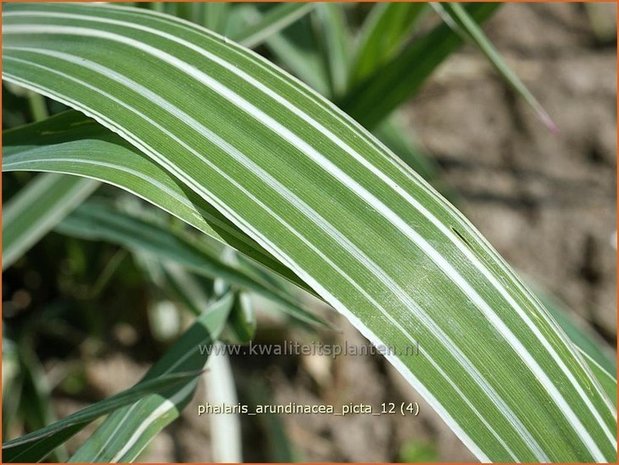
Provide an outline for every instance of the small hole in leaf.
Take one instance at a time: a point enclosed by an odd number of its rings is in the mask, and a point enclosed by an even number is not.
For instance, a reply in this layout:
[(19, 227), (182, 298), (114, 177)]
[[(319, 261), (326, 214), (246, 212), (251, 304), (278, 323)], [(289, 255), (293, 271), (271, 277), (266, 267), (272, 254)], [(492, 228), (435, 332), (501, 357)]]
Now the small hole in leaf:
[(472, 247), (470, 243), (468, 241), (458, 230), (453, 227), (451, 227), (451, 230), (457, 235), (460, 240), (470, 248)]

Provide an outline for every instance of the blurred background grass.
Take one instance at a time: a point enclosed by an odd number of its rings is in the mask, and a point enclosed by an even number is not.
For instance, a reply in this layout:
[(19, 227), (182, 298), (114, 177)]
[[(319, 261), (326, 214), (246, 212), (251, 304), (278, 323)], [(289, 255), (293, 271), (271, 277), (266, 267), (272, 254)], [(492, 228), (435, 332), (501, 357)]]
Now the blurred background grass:
[[(616, 277), (614, 240), (616, 207), (616, 53), (614, 4), (507, 4), (483, 28), (508, 62), (558, 123), (559, 134), (551, 134), (473, 47), (467, 45), (448, 59), (401, 112), (404, 129), (414, 139), (433, 180), (456, 203), (506, 259), (535, 285), (554, 297), (556, 303), (604, 345), (616, 346)], [(186, 324), (183, 315), (145, 277), (140, 265), (125, 251), (110, 244), (83, 241), (50, 233), (3, 275), (3, 414), (5, 438), (17, 436), (116, 392), (138, 380), (152, 362), (158, 358)], [(309, 460), (322, 461), (471, 461), (475, 460), (443, 422), (381, 357), (272, 356), (268, 357), (231, 357), (239, 398), (244, 403), (344, 403), (421, 402), (419, 417), (317, 416), (241, 417), (245, 461)], [(204, 385), (179, 421), (170, 425), (145, 451), (142, 461), (206, 461), (213, 456), (208, 422), (191, 408), (205, 396)], [(270, 302), (255, 300), (259, 320), (256, 342), (273, 343), (291, 340), (362, 344), (366, 341), (343, 319), (321, 309), (343, 332), (326, 331), (316, 336), (268, 313)], [(3, 87), (3, 128), (11, 128), (34, 119), (42, 104), (50, 115), (63, 110), (62, 104), (29, 98)], [(3, 174), (3, 195), (6, 200), (33, 177), (29, 173)], [(93, 428), (88, 428), (66, 445), (71, 451)], [(350, 22), (355, 22), (366, 6), (350, 11)], [(271, 57), (273, 50), (263, 46), (260, 51)], [(21, 376), (10, 376), (19, 367)], [(99, 192), (113, 192), (105, 186)]]

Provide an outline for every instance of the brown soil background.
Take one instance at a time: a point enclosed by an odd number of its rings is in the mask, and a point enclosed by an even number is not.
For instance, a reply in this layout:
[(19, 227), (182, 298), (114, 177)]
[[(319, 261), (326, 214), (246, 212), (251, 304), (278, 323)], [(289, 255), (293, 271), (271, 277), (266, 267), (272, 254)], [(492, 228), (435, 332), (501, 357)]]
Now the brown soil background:
[[(442, 179), (459, 194), (459, 207), (513, 266), (566, 303), (568, 310), (587, 321), (609, 344), (616, 345), (616, 253), (610, 242), (616, 223), (616, 50), (614, 42), (601, 45), (594, 34), (583, 4), (510, 4), (503, 7), (485, 28), (491, 39), (556, 121), (561, 132), (552, 134), (542, 126), (528, 106), (511, 92), (478, 52), (466, 47), (448, 60), (407, 108), (406, 115), (419, 143), (442, 166)], [(281, 418), (289, 439), (303, 461), (395, 461), (404, 442), (435, 443), (441, 461), (472, 461), (476, 460), (441, 420), (380, 356), (360, 357), (303, 357), (253, 361), (233, 360), (240, 400), (247, 399), (260, 384), (271, 392), (270, 403), (328, 403), (338, 405), (351, 402), (378, 405), (382, 402), (419, 401), (422, 409), (418, 417), (383, 416), (289, 416)], [(207, 418), (196, 416), (196, 404), (204, 399), (203, 386), (178, 422), (168, 427), (146, 451), (143, 461), (208, 461), (212, 459)], [(145, 368), (120, 353), (89, 366), (90, 382), (98, 386), (102, 394), (113, 394), (138, 378)], [(243, 420), (245, 461), (268, 461), (269, 435), (260, 419)], [(311, 340), (311, 336), (265, 322), (257, 338), (264, 340)], [(325, 336), (333, 342), (365, 343), (364, 339), (342, 318), (337, 320), (344, 333)], [(79, 406), (62, 400), (60, 416)], [(615, 18), (614, 4), (607, 4), (605, 18)]]

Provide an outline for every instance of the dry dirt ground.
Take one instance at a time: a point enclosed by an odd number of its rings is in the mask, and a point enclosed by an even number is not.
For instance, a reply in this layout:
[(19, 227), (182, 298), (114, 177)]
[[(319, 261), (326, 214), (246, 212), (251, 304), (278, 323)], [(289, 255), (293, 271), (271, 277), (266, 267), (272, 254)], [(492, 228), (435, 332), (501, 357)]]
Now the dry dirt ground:
[[(489, 36), (556, 121), (560, 131), (553, 135), (541, 125), (529, 108), (506, 87), (475, 49), (464, 49), (448, 61), (410, 104), (406, 115), (420, 145), (442, 166), (442, 178), (459, 194), (458, 205), (506, 259), (525, 275), (564, 301), (571, 312), (588, 321), (613, 346), (616, 336), (615, 250), (610, 244), (615, 228), (616, 158), (616, 50), (613, 42), (604, 45), (595, 37), (584, 6), (576, 4), (513, 4), (503, 7), (486, 27)], [(277, 428), (282, 426), (299, 459), (318, 461), (398, 461), (403, 443), (436, 444), (438, 460), (447, 461), (469, 461), (475, 459), (426, 404), (380, 356), (325, 358), (293, 357), (252, 361), (233, 359), (240, 399), (252, 402), (260, 389), (271, 403), (328, 403), (336, 405), (353, 402), (379, 405), (383, 402), (418, 401), (421, 407), (419, 417), (381, 416), (332, 417), (304, 415), (280, 417), (281, 424), (269, 425), (265, 419), (243, 419), (244, 459), (250, 461), (272, 460)], [(165, 461), (207, 461), (212, 459), (208, 419), (196, 416), (195, 405), (204, 395), (202, 388), (179, 422), (166, 429), (147, 451), (142, 460)], [(114, 380), (136, 379), (145, 368), (119, 356), (94, 364), (89, 370), (105, 395), (121, 389)], [(363, 338), (342, 319), (337, 320), (344, 332), (325, 336), (335, 342), (364, 343)], [(277, 333), (278, 327), (262, 328), (259, 339), (309, 337), (300, 333)], [(614, 18), (613, 5), (602, 18)]]

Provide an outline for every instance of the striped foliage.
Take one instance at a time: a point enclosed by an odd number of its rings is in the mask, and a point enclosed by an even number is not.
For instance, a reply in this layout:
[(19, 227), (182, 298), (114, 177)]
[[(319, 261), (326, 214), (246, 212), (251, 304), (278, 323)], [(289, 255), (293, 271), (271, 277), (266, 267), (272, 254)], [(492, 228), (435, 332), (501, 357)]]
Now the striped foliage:
[[(428, 401), (470, 449), (483, 461), (614, 461), (616, 452), (614, 407), (578, 353), (548, 313), (467, 220), (425, 182), (364, 129), (336, 107), (253, 52), (197, 26), (163, 15), (126, 8), (97, 5), (7, 5), (4, 12), (3, 78), (74, 107), (109, 128), (173, 176), (186, 189), (213, 205), (222, 215), (292, 271), (326, 301), (346, 316), (372, 343), (394, 349), (385, 356)], [(420, 356), (406, 355), (406, 348), (419, 342)]]
[[(110, 415), (105, 420), (71, 458), (69, 462), (127, 462), (134, 461), (154, 436), (177, 417), (193, 396), (198, 380), (195, 376), (189, 381), (169, 389), (160, 394), (153, 394), (143, 397), (139, 401), (116, 410)], [(228, 292), (204, 309), (196, 321), (170, 349), (152, 366), (144, 377), (145, 381), (172, 374), (202, 369), (207, 361), (208, 352), (201, 352), (205, 346), (213, 346), (224, 327), (234, 300), (233, 294)]]
[(260, 278), (259, 271), (249, 265), (245, 267), (235, 264), (228, 264), (222, 257), (222, 248), (211, 244), (198, 241), (190, 235), (151, 220), (119, 211), (107, 202), (95, 201), (86, 201), (70, 215), (57, 225), (56, 230), (67, 235), (90, 240), (103, 240), (118, 244), (136, 252), (155, 254), (161, 259), (180, 265), (199, 274), (213, 278), (221, 278), (231, 285), (258, 293), (276, 303), (293, 317), (308, 324), (329, 326), (319, 318), (301, 306), (295, 296), (282, 287), (270, 281)]
[(218, 299), (202, 307), (202, 311), (193, 324), (135, 386), (74, 413), (45, 427), (3, 444), (2, 450), (4, 462), (38, 462), (43, 460), (58, 446), (73, 436), (91, 422), (102, 416), (109, 415), (105, 420), (71, 460), (85, 461), (132, 460), (139, 454), (152, 437), (177, 416), (190, 399), (208, 357), (208, 351), (201, 352), (200, 347), (212, 346), (222, 331), (234, 303), (234, 296), (229, 291)]
[[(3, 171), (40, 171), (75, 175), (109, 183), (138, 196), (168, 212), (210, 237), (235, 248), (289, 279), (298, 282), (294, 275), (254, 241), (236, 227), (200, 196), (183, 188), (177, 179), (119, 137), (78, 112), (68, 111), (36, 123), (3, 133)], [(11, 243), (5, 246), (5, 258), (17, 257), (24, 247), (12, 253), (13, 236), (16, 243), (25, 241), (21, 226), (13, 223), (13, 218), (20, 216), (22, 211), (34, 208), (33, 204), (41, 211), (52, 212), (58, 209), (49, 208), (53, 199), (65, 198), (62, 194), (67, 187), (80, 182), (78, 177), (55, 177), (54, 185), (59, 185), (59, 192), (52, 193), (53, 185), (42, 190), (31, 185), (7, 207), (6, 218), (12, 220), (5, 227), (5, 236)], [(54, 217), (58, 221), (84, 198), (76, 196), (75, 202), (68, 202), (60, 207), (63, 211)], [(40, 218), (40, 211), (32, 215), (28, 215), (20, 220), (27, 225), (29, 217)], [(28, 227), (36, 231), (41, 226), (33, 224)], [(27, 202), (17, 201), (21, 197), (32, 199)], [(40, 198), (47, 199), (39, 203)]]
[(143, 381), (128, 389), (97, 403), (91, 405), (47, 426), (10, 441), (3, 444), (2, 450), (4, 462), (18, 462), (25, 463), (42, 461), (57, 447), (93, 421), (122, 407), (136, 403), (146, 396), (151, 395), (158, 396), (173, 389), (180, 389), (179, 385), (185, 386), (194, 382), (200, 372), (168, 374)]
[[(61, 222), (65, 212), (66, 199), (62, 194), (81, 179), (85, 182), (91, 177), (120, 187), (171, 213), (211, 238), (235, 248), (254, 260), (246, 261), (250, 275), (241, 270), (235, 270), (219, 258), (225, 250), (205, 240), (200, 246), (190, 236), (115, 210), (110, 203), (90, 202), (57, 227), (57, 231), (85, 239), (103, 239), (126, 246), (141, 256), (149, 249), (168, 265), (159, 264), (157, 274), (167, 275), (168, 279), (156, 284), (166, 288), (171, 280), (177, 282), (176, 298), (184, 302), (191, 289), (182, 285), (192, 279), (186, 269), (194, 269), (200, 274), (212, 277), (223, 276), (231, 283), (257, 292), (289, 307), (291, 312), (300, 316), (300, 321), (315, 322), (315, 318), (294, 303), (294, 296), (285, 294), (285, 289), (273, 289), (274, 276), (259, 280), (265, 273), (254, 266), (256, 260), (270, 271), (287, 278), (305, 290), (310, 290), (258, 244), (229, 222), (200, 197), (180, 189), (172, 176), (119, 137), (77, 112), (69, 111), (40, 122), (5, 132), (3, 171), (44, 171), (77, 175), (64, 177), (45, 175), (29, 184), (6, 207), (7, 217), (20, 219), (5, 226), (5, 254), (14, 258), (12, 237), (19, 238), (28, 233), (12, 233), (16, 225), (28, 225), (28, 229), (39, 230), (41, 213), (57, 211), (56, 205), (64, 210), (54, 218)], [(600, 364), (608, 374), (616, 372), (613, 362), (602, 350), (601, 341), (592, 339), (585, 329), (575, 325), (558, 303), (538, 289), (535, 294), (573, 343)], [(416, 158), (412, 148), (399, 146), (400, 142), (387, 123), (378, 133), (388, 146), (392, 146), (410, 166), (416, 166), (426, 175), (430, 174)], [(176, 280), (165, 269), (175, 266), (181, 274)], [(146, 237), (141, 233), (145, 229), (155, 229), (156, 234)], [(181, 241), (181, 247), (159, 246), (162, 242), (168, 244)], [(598, 377), (603, 386), (608, 386), (608, 376)], [(597, 364), (589, 364), (594, 374), (598, 373)], [(27, 198), (29, 202), (20, 202), (19, 198)]]

